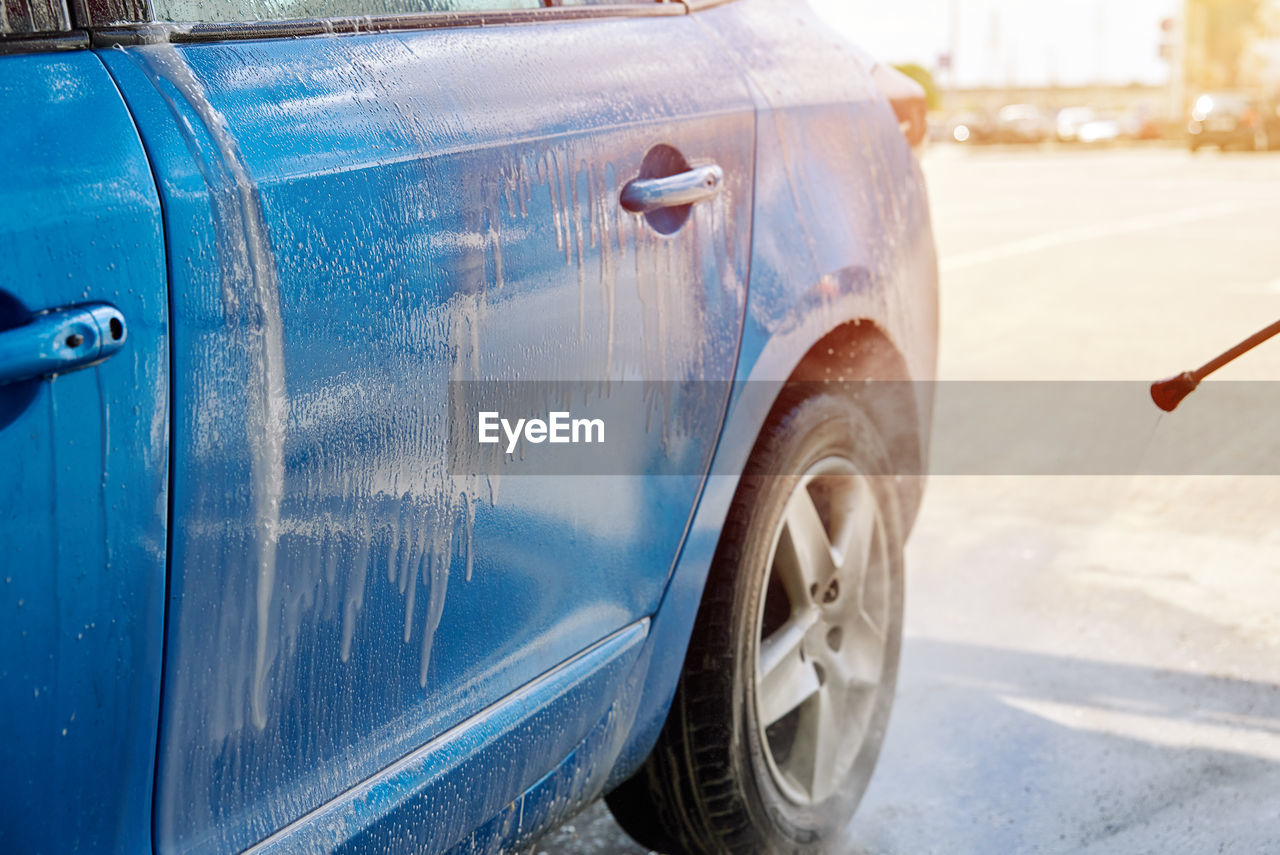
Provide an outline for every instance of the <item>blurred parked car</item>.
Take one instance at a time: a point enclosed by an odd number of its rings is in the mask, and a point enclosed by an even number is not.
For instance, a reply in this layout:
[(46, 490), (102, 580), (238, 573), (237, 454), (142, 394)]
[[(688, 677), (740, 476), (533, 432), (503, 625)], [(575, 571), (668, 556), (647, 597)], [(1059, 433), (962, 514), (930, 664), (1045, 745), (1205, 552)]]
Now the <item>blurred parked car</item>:
[(1118, 120), (1122, 138), (1130, 140), (1145, 141), (1161, 139), (1165, 133), (1165, 124), (1160, 110), (1151, 103), (1143, 102), (1121, 114)]
[(996, 116), (995, 142), (1021, 144), (1034, 144), (1046, 141), (1050, 136), (1051, 130), (1048, 118), (1038, 107), (1028, 104), (1016, 104), (1002, 107)]
[[(0, 257), (0, 854), (513, 853), (602, 794), (635, 838), (668, 854), (833, 852), (873, 773), (892, 702), (903, 628), (903, 544), (920, 504), (928, 388), (936, 367), (937, 264), (920, 161), (924, 91), (866, 58), (791, 0), (690, 3), (541, 3), (536, 0), (407, 0), (83, 2), (7, 0), (0, 28)], [(549, 382), (537, 400), (610, 407), (637, 389), (635, 410), (610, 422), (603, 471), (524, 473), (522, 464), (575, 445), (482, 456), (483, 420), (460, 387)]]
[(1274, 103), (1253, 95), (1229, 92), (1216, 92), (1201, 95), (1195, 101), (1187, 127), (1189, 149), (1193, 152), (1205, 146), (1215, 146), (1224, 149), (1233, 147), (1263, 151), (1280, 145), (1280, 108)]
[(1099, 116), (1079, 126), (1076, 132), (1078, 143), (1089, 145), (1097, 145), (1114, 143), (1121, 139), (1123, 135), (1121, 124), (1117, 119)]
[(1076, 142), (1088, 144), (1112, 143), (1121, 140), (1147, 140), (1160, 138), (1160, 126), (1148, 106), (1141, 105), (1123, 112), (1102, 110), (1085, 106), (1066, 108), (1058, 113), (1055, 122), (1057, 139), (1061, 142)]
[(952, 119), (948, 125), (949, 131), (949, 138), (955, 142), (965, 144), (977, 144), (993, 142), (995, 128), (994, 123), (989, 116), (975, 112), (962, 114)]
[(938, 116), (930, 116), (927, 125), (927, 139), (932, 143), (937, 143), (954, 141), (951, 125), (944, 117)]
[(1058, 113), (1055, 120), (1056, 138), (1061, 142), (1078, 142), (1080, 127), (1098, 119), (1097, 113), (1093, 108), (1087, 107), (1073, 107), (1063, 109)]

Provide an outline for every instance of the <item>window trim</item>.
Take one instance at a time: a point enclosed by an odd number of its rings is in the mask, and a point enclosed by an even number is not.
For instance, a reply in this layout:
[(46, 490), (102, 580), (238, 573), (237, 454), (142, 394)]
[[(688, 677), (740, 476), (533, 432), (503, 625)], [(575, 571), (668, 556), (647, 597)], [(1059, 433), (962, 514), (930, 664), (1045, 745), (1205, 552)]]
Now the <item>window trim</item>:
[[(691, 11), (683, 0), (630, 1), (611, 4), (572, 6), (548, 6), (532, 9), (502, 9), (486, 11), (448, 11), (366, 16), (350, 16), (272, 21), (197, 23), (175, 23), (152, 21), (114, 22), (107, 25), (76, 21), (90, 32), (93, 47), (109, 47), (162, 42), (184, 43), (314, 36), (522, 24), (543, 21), (684, 15)], [(78, 12), (84, 8), (82, 0), (76, 4)]]
[[(208, 23), (173, 23), (153, 21), (150, 0), (66, 0), (71, 28), (60, 33), (0, 36), (0, 55), (8, 54), (166, 43), (203, 43), (225, 41), (511, 25), (551, 21), (680, 16), (733, 2), (735, 0), (620, 0), (616, 3), (575, 6), (547, 5), (541, 8), (480, 11), (425, 12), (394, 15), (353, 16), (256, 22)], [(542, 0), (550, 5), (561, 0)]]
[(83, 31), (70, 30), (62, 32), (26, 34), (0, 34), (0, 56), (14, 54), (77, 50), (90, 47), (88, 34)]

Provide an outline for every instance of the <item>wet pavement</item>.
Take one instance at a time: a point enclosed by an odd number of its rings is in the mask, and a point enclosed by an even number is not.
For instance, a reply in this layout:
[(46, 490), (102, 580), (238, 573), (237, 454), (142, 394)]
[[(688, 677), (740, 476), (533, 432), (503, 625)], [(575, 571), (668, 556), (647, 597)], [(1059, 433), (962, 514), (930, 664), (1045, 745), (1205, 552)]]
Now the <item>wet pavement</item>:
[[(1171, 475), (934, 477), (908, 551), (907, 631), (897, 703), (880, 766), (848, 836), (847, 852), (904, 855), (935, 853), (1280, 853), (1280, 529), (1280, 476), (1222, 477)], [(945, 380), (1153, 379), (1194, 366), (1280, 315), (1280, 155), (1201, 153), (1162, 148), (1028, 151), (939, 148), (925, 155), (943, 269), (941, 374)], [(626, 840), (599, 803), (534, 848), (549, 855), (635, 855), (646, 851)], [(1221, 373), (1224, 379), (1271, 379), (1280, 375), (1280, 342), (1273, 342)]]

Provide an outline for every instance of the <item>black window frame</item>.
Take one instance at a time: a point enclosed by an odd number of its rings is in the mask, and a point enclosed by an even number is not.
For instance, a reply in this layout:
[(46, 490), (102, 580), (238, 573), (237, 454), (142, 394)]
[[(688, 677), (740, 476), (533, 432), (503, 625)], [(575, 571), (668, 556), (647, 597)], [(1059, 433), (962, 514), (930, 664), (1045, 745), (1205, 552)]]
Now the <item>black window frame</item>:
[(453, 11), (229, 23), (173, 23), (156, 20), (150, 0), (45, 0), (45, 4), (59, 15), (53, 27), (36, 32), (0, 32), (0, 55), (159, 43), (189, 43), (382, 32), (518, 24), (563, 20), (679, 16), (730, 3), (735, 0), (596, 0), (583, 5), (561, 5), (565, 0), (542, 0), (541, 8), (482, 11)]
[(0, 54), (19, 53), (80, 48), (88, 46), (87, 33), (73, 29), (71, 16), (66, 0), (0, 0), (5, 3), (4, 16), (0, 18)]
[(683, 15), (691, 10), (685, 0), (621, 0), (617, 2), (564, 6), (557, 0), (543, 0), (543, 7), (530, 9), (502, 9), (487, 11), (447, 11), (365, 16), (343, 16), (272, 21), (200, 23), (173, 23), (156, 20), (149, 0), (70, 0), (72, 19), (76, 26), (88, 33), (92, 46), (101, 47), (162, 42), (182, 43), (364, 33), (529, 23), (550, 20)]

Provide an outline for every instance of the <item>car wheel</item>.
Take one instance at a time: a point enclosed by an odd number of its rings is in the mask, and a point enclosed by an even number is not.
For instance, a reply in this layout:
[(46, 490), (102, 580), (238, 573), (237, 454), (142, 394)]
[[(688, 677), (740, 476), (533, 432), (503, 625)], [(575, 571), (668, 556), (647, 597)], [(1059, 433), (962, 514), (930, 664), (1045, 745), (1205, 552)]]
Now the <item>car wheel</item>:
[(893, 698), (901, 643), (903, 590), (900, 507), (885, 448), (873, 423), (851, 399), (822, 394), (781, 403), (755, 448), (721, 536), (673, 704), (656, 747), (637, 774), (608, 798), (618, 822), (641, 842), (673, 855), (751, 855), (845, 851), (839, 841), (869, 782), (880, 751)]

